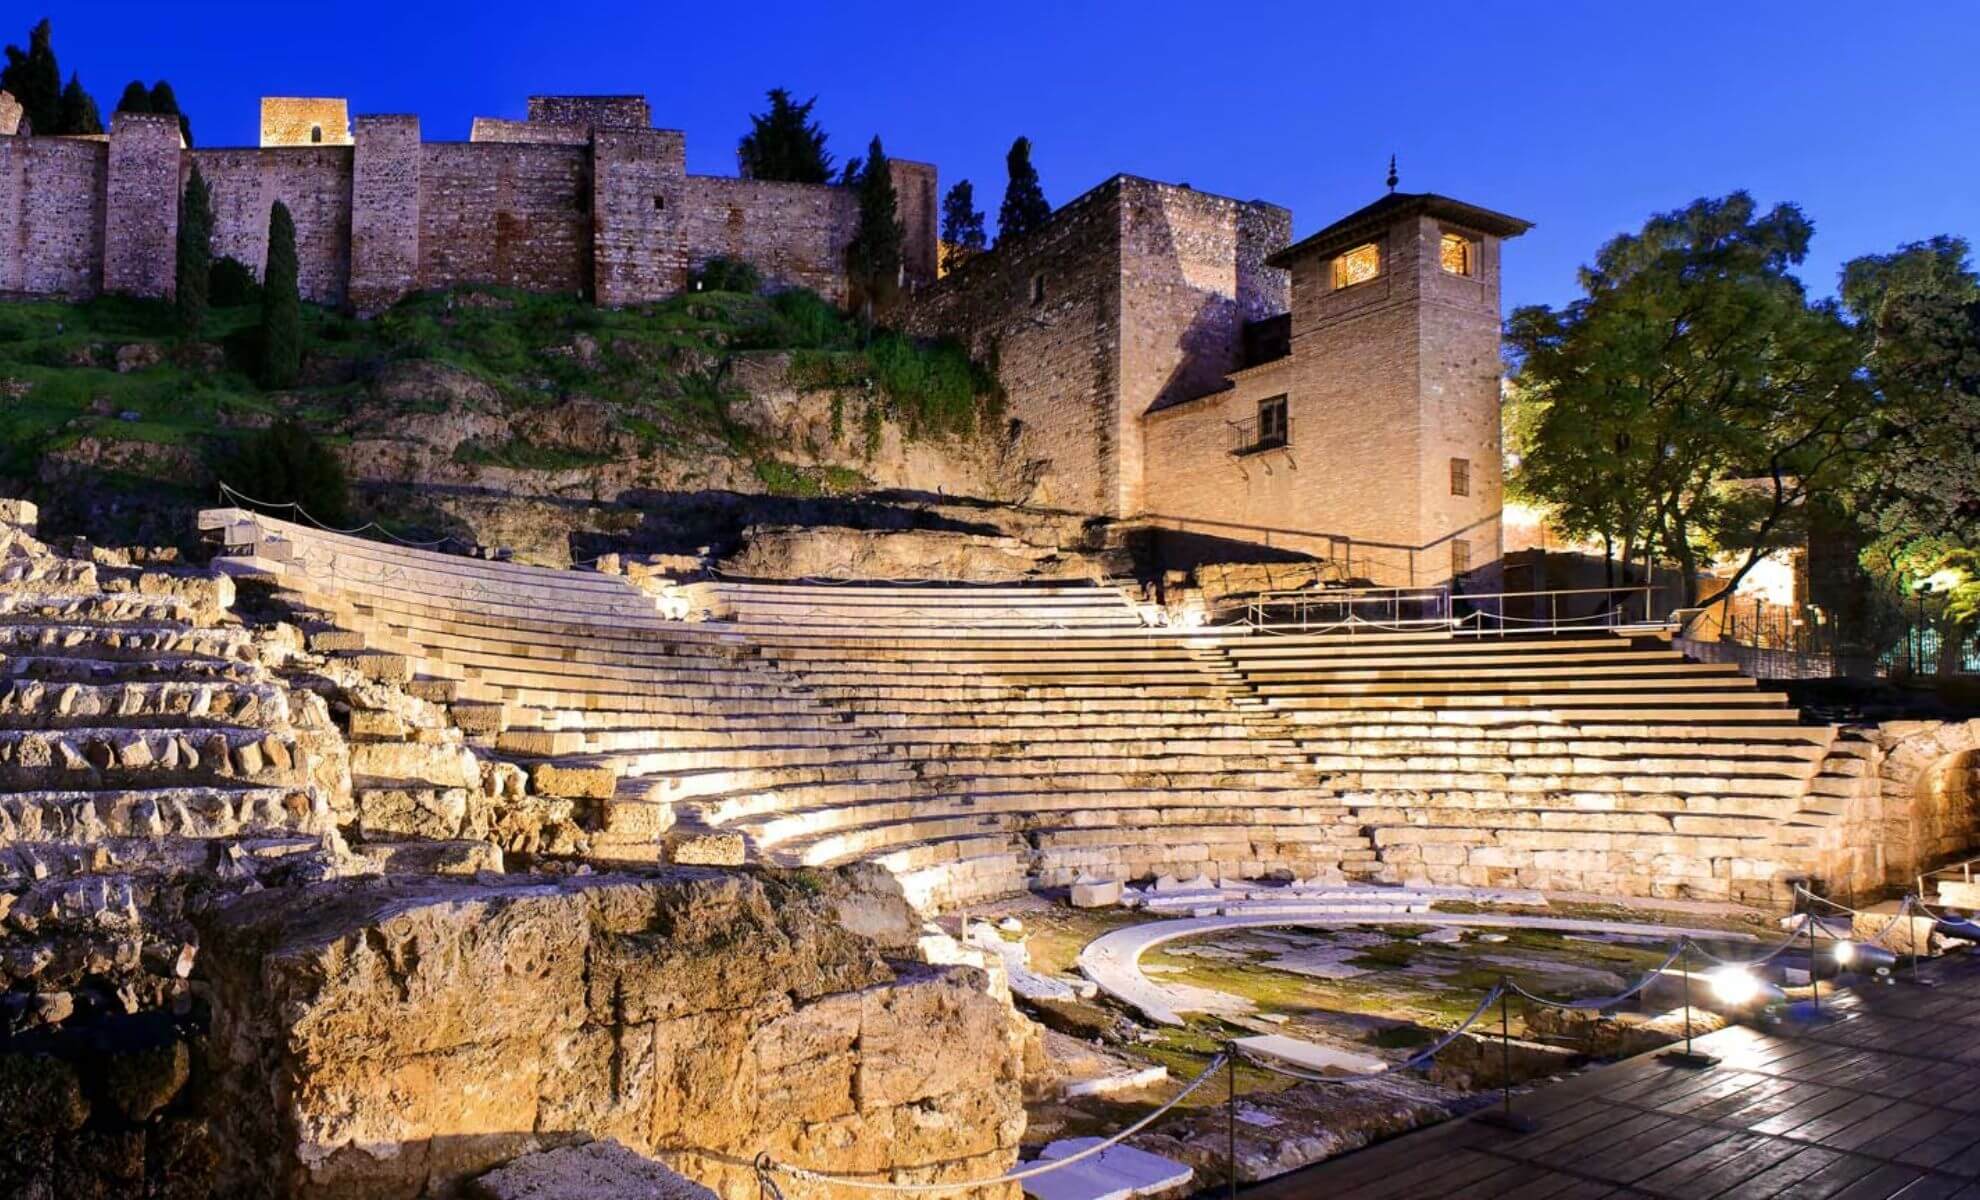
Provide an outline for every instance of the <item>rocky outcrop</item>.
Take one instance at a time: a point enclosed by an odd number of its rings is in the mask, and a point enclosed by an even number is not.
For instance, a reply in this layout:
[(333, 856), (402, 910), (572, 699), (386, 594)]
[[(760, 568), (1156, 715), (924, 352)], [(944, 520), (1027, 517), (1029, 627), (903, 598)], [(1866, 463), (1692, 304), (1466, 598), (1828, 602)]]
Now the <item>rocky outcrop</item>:
[(993, 1177), (1011, 1164), (1024, 1119), (1020, 1103), (1021, 1042), (1015, 1017), (975, 969), (890, 963), (848, 920), (892, 937), (912, 922), (902, 902), (830, 874), (763, 875), (680, 868), (647, 877), (579, 877), (563, 881), (384, 879), (241, 897), (202, 922), (213, 995), (211, 1105), (230, 1171), (285, 1195), (386, 1197), (454, 1194), (468, 1179), (521, 1154), (592, 1138), (612, 1138), (736, 1199), (757, 1195), (750, 1163), (760, 1151), (799, 1166), (906, 1181)]
[(1006, 583), (1049, 579), (1100, 580), (1106, 574), (1101, 564), (1076, 551), (1032, 544), (1014, 537), (936, 530), (866, 530), (836, 527), (754, 527), (744, 532), (745, 548), (720, 564), (727, 574), (776, 579), (810, 578), (892, 580), (947, 580), (976, 583)]

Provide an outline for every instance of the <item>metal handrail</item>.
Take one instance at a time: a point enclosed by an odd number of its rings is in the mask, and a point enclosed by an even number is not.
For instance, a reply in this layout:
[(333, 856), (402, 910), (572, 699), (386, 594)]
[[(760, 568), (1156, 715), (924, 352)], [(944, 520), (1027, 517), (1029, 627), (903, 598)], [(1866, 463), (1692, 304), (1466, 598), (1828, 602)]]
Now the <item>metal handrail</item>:
[[(1264, 632), (1355, 632), (1362, 629), (1401, 632), (1442, 628), (1458, 634), (1481, 635), (1642, 626), (1669, 627), (1669, 620), (1659, 621), (1653, 616), (1654, 589), (1646, 584), (1611, 588), (1580, 588), (1464, 593), (1445, 588), (1332, 588), (1258, 593), (1247, 602), (1246, 624)], [(1561, 599), (1600, 594), (1613, 600), (1586, 614), (1561, 614)], [(1506, 600), (1535, 600), (1546, 598), (1546, 617), (1507, 614)], [(1635, 616), (1637, 597), (1641, 598), (1641, 619)], [(1289, 620), (1276, 619), (1290, 608)], [(1471, 610), (1459, 613), (1460, 602)]]

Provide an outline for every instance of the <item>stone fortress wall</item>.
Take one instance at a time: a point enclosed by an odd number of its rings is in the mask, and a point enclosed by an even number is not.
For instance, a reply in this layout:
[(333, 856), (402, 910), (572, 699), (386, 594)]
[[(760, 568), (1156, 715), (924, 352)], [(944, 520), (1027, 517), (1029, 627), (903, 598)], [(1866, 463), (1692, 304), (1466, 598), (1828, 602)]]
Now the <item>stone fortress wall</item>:
[[(117, 113), (104, 140), (8, 136), (0, 140), (0, 293), (83, 298), (105, 292), (162, 297), (172, 294), (178, 194), (196, 164), (214, 190), (216, 250), (259, 270), (265, 258), (267, 213), (279, 198), (295, 215), (304, 298), (371, 312), (414, 290), (478, 283), (593, 295), (603, 304), (637, 303), (676, 294), (707, 259), (724, 254), (754, 261), (772, 283), (810, 287), (835, 301), (845, 298), (844, 253), (856, 225), (857, 198), (849, 189), (687, 174), (682, 134), (653, 128), (644, 97), (531, 97), (528, 121), (477, 118), (469, 142), (427, 142), (414, 116), (348, 116), (340, 99), (272, 98), (263, 101), (260, 147), (184, 150), (170, 121)], [(933, 282), (936, 259), (936, 171), (931, 165), (895, 159), (910, 284)]]

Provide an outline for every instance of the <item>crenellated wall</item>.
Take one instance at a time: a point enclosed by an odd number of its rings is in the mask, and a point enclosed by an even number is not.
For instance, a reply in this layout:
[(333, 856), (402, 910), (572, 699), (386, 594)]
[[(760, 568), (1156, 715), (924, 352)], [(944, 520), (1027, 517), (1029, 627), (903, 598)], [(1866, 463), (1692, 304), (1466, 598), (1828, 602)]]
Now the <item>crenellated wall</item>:
[[(186, 151), (171, 119), (119, 113), (108, 139), (9, 137), (0, 140), (0, 292), (83, 297), (106, 291), (165, 298), (173, 292), (178, 196), (195, 163), (212, 188), (216, 216), (215, 251), (262, 270), (269, 208), (279, 198), (296, 218), (303, 296), (312, 301), (373, 312), (416, 290), (477, 283), (586, 295), (613, 306), (662, 299), (684, 288), (693, 269), (718, 254), (748, 259), (775, 285), (810, 287), (835, 300), (845, 297), (844, 253), (857, 219), (857, 197), (846, 188), (686, 175), (683, 135), (653, 128), (645, 99), (635, 96), (532, 96), (527, 121), (476, 118), (470, 142), (424, 142), (416, 116), (360, 116), (347, 132), (345, 100), (330, 98), (269, 98), (263, 103), (261, 147)], [(938, 186), (933, 165), (897, 160), (893, 166), (905, 236), (905, 277), (911, 287), (934, 281)]]

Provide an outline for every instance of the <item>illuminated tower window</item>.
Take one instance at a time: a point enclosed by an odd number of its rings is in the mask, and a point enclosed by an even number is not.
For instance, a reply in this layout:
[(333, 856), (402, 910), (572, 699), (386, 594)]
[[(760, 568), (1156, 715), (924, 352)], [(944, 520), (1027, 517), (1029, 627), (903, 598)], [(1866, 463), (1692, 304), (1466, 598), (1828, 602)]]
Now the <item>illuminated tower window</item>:
[(1462, 234), (1446, 232), (1442, 235), (1440, 243), (1440, 263), (1443, 270), (1456, 275), (1469, 276), (1476, 273), (1476, 243)]
[(1381, 272), (1381, 259), (1379, 246), (1375, 243), (1367, 243), (1344, 252), (1335, 259), (1333, 270), (1335, 288), (1344, 288), (1376, 278)]

